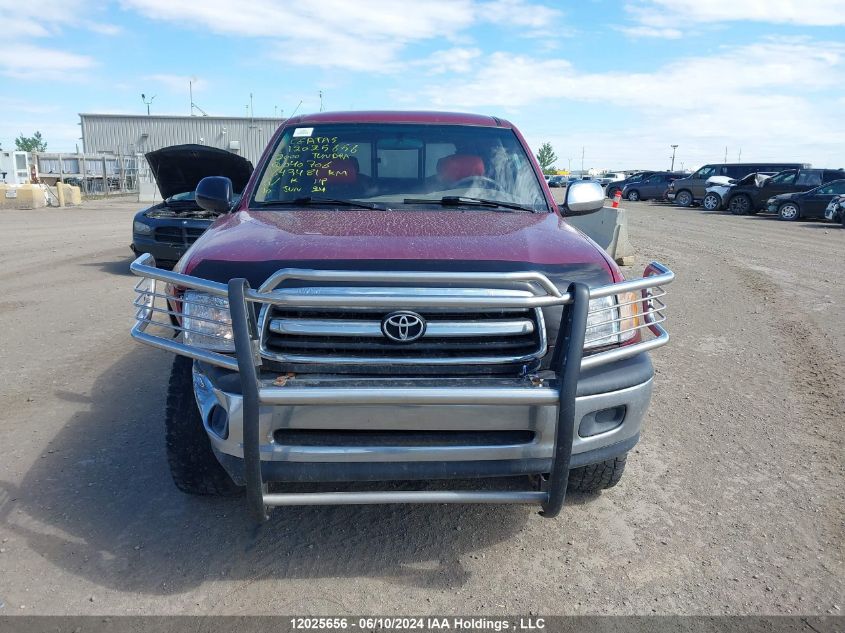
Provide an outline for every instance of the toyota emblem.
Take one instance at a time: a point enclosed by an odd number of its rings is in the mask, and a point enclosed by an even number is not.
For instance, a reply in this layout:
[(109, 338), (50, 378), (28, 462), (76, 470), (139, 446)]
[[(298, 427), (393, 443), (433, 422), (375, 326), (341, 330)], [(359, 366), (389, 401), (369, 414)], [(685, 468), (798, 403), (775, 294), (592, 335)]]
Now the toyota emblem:
[(409, 343), (417, 340), (425, 334), (426, 327), (426, 323), (423, 317), (416, 313), (409, 311), (396, 311), (385, 316), (381, 323), (381, 330), (385, 337), (397, 342), (404, 343)]

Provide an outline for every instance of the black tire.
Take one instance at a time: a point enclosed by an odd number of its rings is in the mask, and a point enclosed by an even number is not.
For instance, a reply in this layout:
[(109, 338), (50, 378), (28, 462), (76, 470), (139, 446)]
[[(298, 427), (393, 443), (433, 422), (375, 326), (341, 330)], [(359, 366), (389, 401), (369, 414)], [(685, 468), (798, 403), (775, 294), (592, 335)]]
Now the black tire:
[(800, 219), (801, 213), (799, 205), (793, 202), (785, 202), (779, 206), (778, 211), (779, 219), (786, 221), (796, 221)]
[(688, 207), (692, 205), (694, 201), (694, 198), (691, 192), (687, 190), (681, 190), (676, 193), (675, 200), (676, 205), (683, 207)]
[(750, 197), (744, 194), (739, 194), (731, 198), (729, 204), (729, 208), (732, 214), (737, 215), (749, 215), (753, 209), (753, 203)]
[(841, 225), (844, 230), (845, 228), (845, 209), (842, 209), (840, 212)]
[(711, 192), (706, 194), (702, 200), (701, 204), (702, 208), (708, 211), (716, 211), (720, 209), (721, 205), (721, 197), (715, 193)]
[(241, 493), (243, 488), (236, 485), (214, 455), (193, 394), (192, 359), (177, 355), (173, 362), (168, 390), (165, 421), (166, 433), (166, 451), (172, 479), (177, 487), (187, 494), (207, 496), (233, 496)]
[(606, 190), (606, 197), (609, 198), (613, 198), (615, 195), (616, 191), (617, 191), (621, 190), (617, 187), (608, 187)]
[(568, 490), (572, 492), (593, 493), (615, 486), (620, 480), (624, 472), (627, 457), (627, 453), (615, 458), (598, 463), (576, 468), (570, 470), (568, 482)]
[(640, 196), (638, 191), (636, 190), (630, 190), (627, 195), (627, 200), (631, 201), (632, 202), (640, 201)]

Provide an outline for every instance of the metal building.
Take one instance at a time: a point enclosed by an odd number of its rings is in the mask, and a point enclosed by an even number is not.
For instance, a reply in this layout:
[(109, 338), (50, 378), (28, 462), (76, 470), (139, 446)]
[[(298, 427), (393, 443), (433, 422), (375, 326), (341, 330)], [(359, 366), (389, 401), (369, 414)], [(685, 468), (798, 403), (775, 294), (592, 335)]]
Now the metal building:
[(80, 113), (80, 120), (84, 153), (132, 156), (177, 144), (198, 143), (228, 150), (243, 156), (255, 164), (275, 131), (284, 120), (280, 118), (248, 118), (244, 117), (129, 115)]

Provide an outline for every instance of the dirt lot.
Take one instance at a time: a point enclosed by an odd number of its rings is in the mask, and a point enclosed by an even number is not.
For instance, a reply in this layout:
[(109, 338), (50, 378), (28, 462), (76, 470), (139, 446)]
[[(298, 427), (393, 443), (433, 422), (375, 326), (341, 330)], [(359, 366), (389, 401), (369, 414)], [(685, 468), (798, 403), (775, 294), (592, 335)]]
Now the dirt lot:
[(163, 397), (171, 356), (130, 342), (129, 234), (135, 203), (99, 202), (78, 210), (0, 211), (0, 326), (3, 356), (0, 391), (0, 614), (299, 613), (533, 613), (840, 614), (845, 607), (843, 437), (845, 417), (845, 282), (842, 277), (845, 230), (819, 223), (788, 224), (763, 217), (736, 217), (648, 204), (628, 204), (631, 238), (639, 251), (633, 275), (651, 258), (665, 262), (678, 273), (670, 295), (672, 344), (653, 355), (659, 375), (646, 430), (620, 486), (597, 497), (573, 497), (559, 520), (545, 520), (529, 507), (465, 506), (302, 508), (278, 511), (268, 526), (255, 533), (238, 501), (197, 499), (181, 495), (170, 482), (163, 450)]

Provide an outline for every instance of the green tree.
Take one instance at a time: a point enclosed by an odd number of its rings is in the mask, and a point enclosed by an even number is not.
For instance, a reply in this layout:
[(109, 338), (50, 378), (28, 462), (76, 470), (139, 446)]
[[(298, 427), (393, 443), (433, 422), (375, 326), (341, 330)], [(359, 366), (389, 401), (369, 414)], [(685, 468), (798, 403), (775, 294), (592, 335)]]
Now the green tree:
[(25, 137), (21, 132), (20, 136), (15, 139), (15, 146), (18, 151), (37, 152), (42, 152), (47, 150), (47, 144), (43, 139), (40, 131), (35, 131), (32, 137)]
[(554, 152), (550, 142), (545, 142), (540, 147), (536, 157), (541, 168), (544, 174), (547, 174), (555, 171), (554, 163), (558, 158)]

